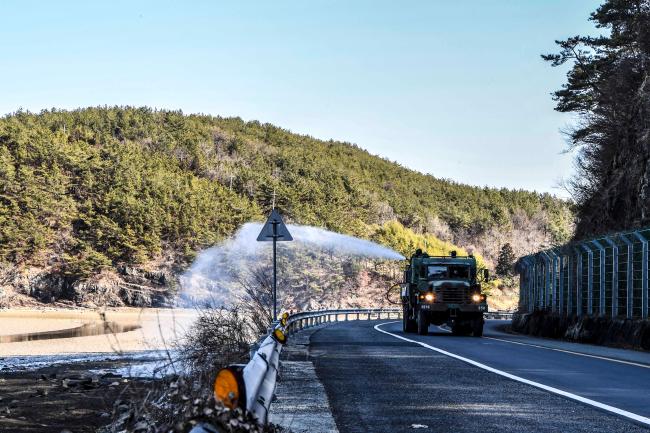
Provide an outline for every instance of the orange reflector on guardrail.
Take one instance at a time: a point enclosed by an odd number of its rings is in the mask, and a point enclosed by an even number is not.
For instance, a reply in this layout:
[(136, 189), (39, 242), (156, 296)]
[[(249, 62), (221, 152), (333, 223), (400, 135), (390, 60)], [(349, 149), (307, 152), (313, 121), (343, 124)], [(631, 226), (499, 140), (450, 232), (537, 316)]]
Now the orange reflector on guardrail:
[(220, 369), (214, 383), (214, 394), (215, 398), (229, 408), (234, 409), (238, 406), (240, 401), (245, 401), (245, 389), (240, 371), (238, 369), (231, 367)]
[(279, 343), (283, 345), (286, 343), (287, 339), (286, 335), (284, 333), (280, 328), (276, 328), (273, 332), (273, 336), (275, 340)]

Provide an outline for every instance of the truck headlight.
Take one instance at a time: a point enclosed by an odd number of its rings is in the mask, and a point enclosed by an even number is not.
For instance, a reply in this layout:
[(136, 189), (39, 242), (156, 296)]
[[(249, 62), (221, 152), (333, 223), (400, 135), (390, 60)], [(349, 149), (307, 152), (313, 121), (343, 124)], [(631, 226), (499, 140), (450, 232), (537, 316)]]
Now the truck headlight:
[(427, 293), (426, 293), (424, 297), (427, 302), (433, 302), (435, 298), (435, 295), (433, 293), (429, 292)]
[(477, 303), (481, 301), (481, 295), (477, 293), (476, 293), (472, 295), (472, 300)]

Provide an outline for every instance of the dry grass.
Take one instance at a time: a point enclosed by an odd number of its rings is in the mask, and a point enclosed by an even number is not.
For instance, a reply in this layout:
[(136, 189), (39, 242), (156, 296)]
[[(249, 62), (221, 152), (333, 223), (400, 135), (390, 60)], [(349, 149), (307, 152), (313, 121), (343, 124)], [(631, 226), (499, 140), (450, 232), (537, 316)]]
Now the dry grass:
[(114, 423), (102, 430), (102, 433), (130, 432), (135, 433), (160, 433), (165, 432), (186, 433), (199, 422), (207, 422), (224, 432), (276, 432), (281, 430), (275, 426), (261, 426), (248, 414), (238, 409), (231, 411), (213, 399), (213, 382), (219, 369), (231, 364), (247, 362), (251, 343), (258, 339), (257, 327), (250, 317), (250, 312), (240, 306), (231, 309), (217, 308), (202, 310), (195, 324), (189, 329), (181, 343), (176, 345), (173, 351), (168, 352), (169, 362), (177, 373), (154, 383), (140, 399), (128, 401), (117, 400), (114, 410)]

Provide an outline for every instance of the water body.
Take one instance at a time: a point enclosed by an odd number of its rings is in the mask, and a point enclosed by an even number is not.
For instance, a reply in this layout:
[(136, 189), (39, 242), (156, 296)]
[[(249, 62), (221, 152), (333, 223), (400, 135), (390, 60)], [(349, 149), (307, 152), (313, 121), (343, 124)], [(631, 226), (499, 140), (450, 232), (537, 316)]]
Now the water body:
[(0, 336), (0, 343), (9, 343), (31, 341), (56, 339), (80, 337), (109, 334), (116, 334), (140, 329), (141, 325), (131, 324), (122, 324), (115, 322), (99, 322), (95, 323), (89, 323), (76, 327), (72, 328), (38, 332), (23, 333), (10, 335)]

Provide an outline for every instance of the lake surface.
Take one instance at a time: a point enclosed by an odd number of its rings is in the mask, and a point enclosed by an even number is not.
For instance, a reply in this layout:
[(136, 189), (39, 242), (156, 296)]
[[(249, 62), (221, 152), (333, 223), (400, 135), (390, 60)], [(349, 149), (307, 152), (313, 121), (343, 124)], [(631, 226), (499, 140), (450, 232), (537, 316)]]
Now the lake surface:
[(125, 325), (117, 322), (99, 322), (97, 323), (88, 323), (77, 327), (48, 331), (23, 333), (0, 336), (0, 343), (9, 343), (31, 341), (55, 339), (81, 337), (108, 334), (116, 334), (136, 330), (142, 327), (136, 324)]

